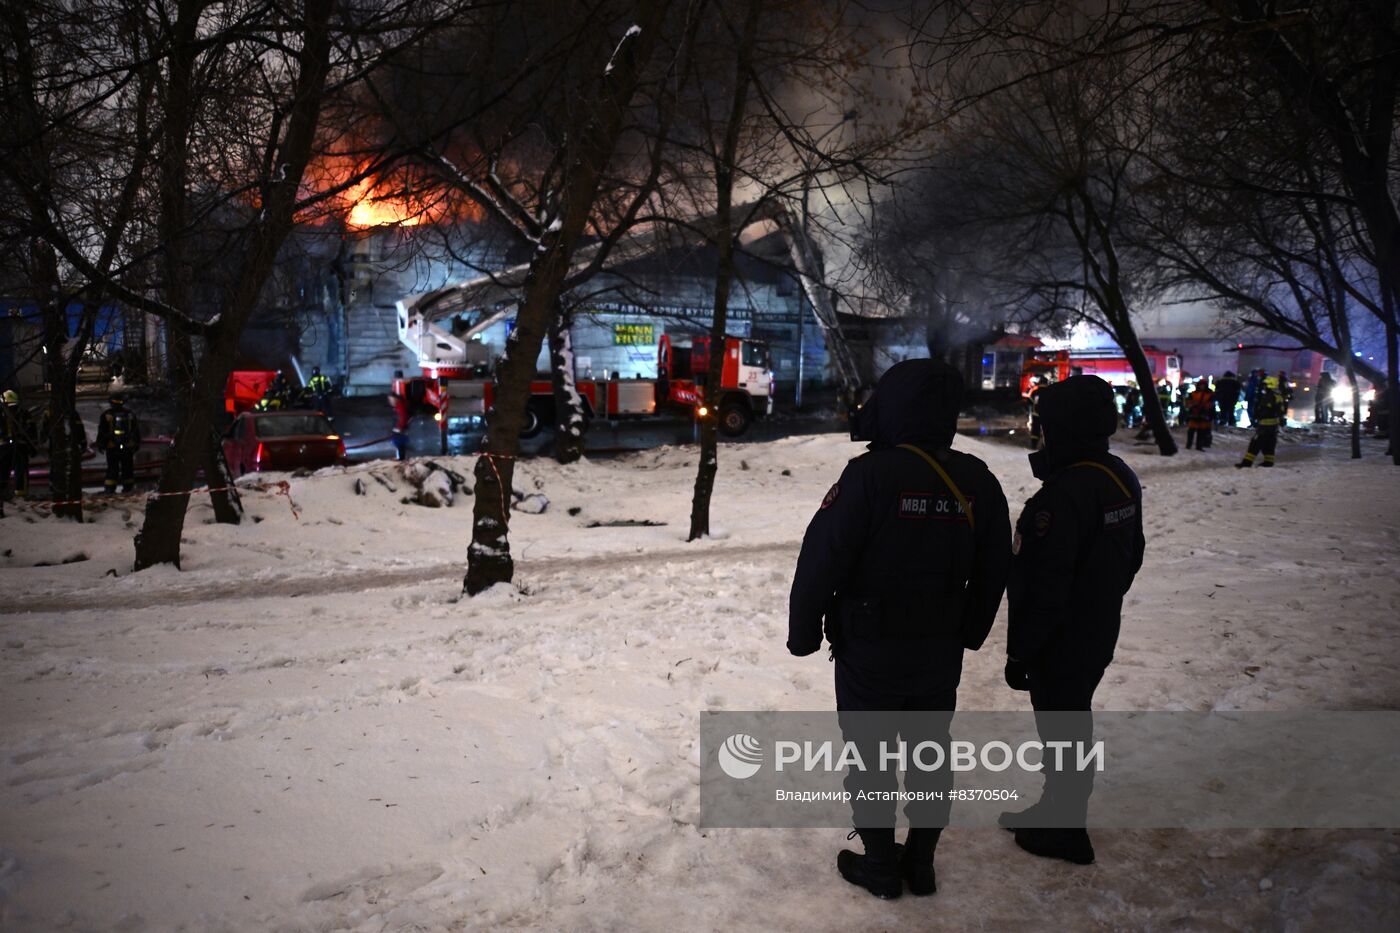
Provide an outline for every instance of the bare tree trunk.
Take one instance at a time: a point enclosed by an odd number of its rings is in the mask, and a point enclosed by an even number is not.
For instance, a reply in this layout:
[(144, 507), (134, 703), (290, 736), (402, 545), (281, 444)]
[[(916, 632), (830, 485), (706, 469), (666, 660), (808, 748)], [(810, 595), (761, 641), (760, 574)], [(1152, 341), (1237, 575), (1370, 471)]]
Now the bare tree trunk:
[[(1342, 357), (1342, 364), (1352, 393), (1353, 413), (1351, 432), (1351, 459), (1358, 459), (1362, 457), (1360, 422), (1360, 392), (1356, 382), (1356, 369), (1343, 279), (1340, 265), (1329, 251), (1328, 255), (1330, 274), (1329, 317), (1335, 341)], [(1322, 401), (1323, 406), (1330, 405), (1330, 400)], [(1327, 215), (1320, 211), (1320, 215), (1325, 221)]]
[(30, 271), (33, 286), (41, 296), (44, 352), (44, 377), (48, 384), (49, 394), (46, 447), (48, 452), (50, 499), (57, 504), (51, 509), (55, 516), (79, 522), (83, 521), (81, 474), (81, 459), (85, 448), (80, 421), (76, 411), (76, 382), (72, 377), (74, 370), (67, 365), (68, 323), (67, 312), (60, 294), (59, 276), (56, 256), (49, 245), (36, 240), (31, 244)]
[(1351, 450), (1351, 459), (1360, 459), (1362, 455), (1361, 438), (1361, 393), (1356, 381), (1355, 368), (1349, 365), (1346, 368), (1346, 374), (1350, 384), (1352, 399)]
[(1395, 311), (1392, 305), (1386, 327), (1387, 353), (1387, 371), (1388, 377), (1385, 389), (1388, 398), (1390, 451), (1393, 464), (1400, 466), (1400, 338), (1394, 318)]
[(165, 563), (179, 566), (181, 537), (191, 488), (198, 468), (208, 455), (212, 426), (211, 415), (220, 403), (242, 330), (276, 261), (277, 254), (292, 225), (297, 192), (310, 156), (325, 94), (330, 52), (329, 20), (334, 6), (333, 0), (307, 0), (303, 8), (302, 49), (297, 58), (299, 69), (292, 105), (285, 119), (286, 132), (277, 152), (276, 175), (265, 182), (260, 224), (252, 230), (247, 256), (217, 324), (208, 333), (205, 352), (191, 385), (185, 416), (169, 452), (156, 495), (148, 505), (143, 525), (135, 540), (135, 570)]
[(469, 596), (512, 579), (514, 566), (509, 547), (508, 530), (513, 467), (538, 354), (556, 307), (574, 250), (591, 214), (601, 179), (622, 132), (627, 109), (637, 89), (641, 72), (657, 45), (670, 0), (636, 0), (635, 25), (620, 43), (596, 93), (583, 95), (569, 139), (575, 141), (562, 184), (560, 224), (542, 235), (528, 274), (515, 324), (493, 378), (494, 403), (487, 415), (488, 429), (485, 447), (476, 464), (472, 541), (468, 551), (468, 568), (462, 584)]
[(575, 360), (572, 345), (573, 312), (559, 301), (550, 324), (549, 336), (555, 419), (554, 457), (560, 464), (567, 464), (579, 460), (583, 455), (587, 420), (582, 398), (577, 390)]
[(242, 502), (235, 485), (235, 479), (224, 455), (222, 445), (222, 435), (216, 422), (210, 432), (210, 443), (206, 449), (203, 470), (210, 493), (216, 522), (224, 524), (240, 524), (244, 513)]
[[(1179, 450), (1167, 422), (1166, 416), (1156, 392), (1156, 381), (1135, 330), (1130, 309), (1122, 289), (1121, 265), (1110, 225), (1101, 216), (1093, 199), (1082, 184), (1075, 194), (1084, 212), (1086, 226), (1082, 230), (1074, 220), (1072, 209), (1067, 213), (1073, 233), (1082, 253), (1087, 268), (1091, 270), (1098, 288), (1092, 294), (1112, 333), (1133, 369), (1138, 385), (1142, 387), (1145, 419), (1162, 456), (1172, 456)], [(1089, 230), (1095, 231), (1102, 252), (1102, 262), (1091, 245)]]
[(734, 272), (735, 235), (733, 216), (733, 191), (739, 138), (747, 107), (754, 42), (756, 37), (761, 0), (749, 0), (736, 61), (735, 82), (721, 149), (714, 159), (716, 182), (717, 269), (706, 381), (702, 397), (710, 413), (700, 421), (700, 454), (694, 486), (688, 542), (710, 534), (710, 507), (718, 465), (718, 431), (722, 376), (727, 349), (727, 308)]
[(1132, 367), (1138, 384), (1142, 386), (1144, 417), (1162, 456), (1171, 456), (1179, 451), (1170, 429), (1156, 389), (1156, 382), (1149, 363), (1134, 330), (1129, 322), (1122, 322), (1123, 326), (1115, 329), (1115, 337)]
[[(242, 508), (232, 488), (233, 478), (223, 463), (220, 434), (217, 429), (215, 413), (223, 407), (216, 402), (208, 417), (211, 429), (207, 432), (211, 440), (202, 456), (200, 465), (208, 485), (216, 522), (224, 524), (240, 524), (242, 516)], [(175, 386), (178, 404), (177, 423), (184, 424), (188, 419), (189, 410), (196, 403), (193, 385), (200, 368), (194, 356), (193, 343), (188, 333), (172, 326), (170, 342), (170, 375)]]

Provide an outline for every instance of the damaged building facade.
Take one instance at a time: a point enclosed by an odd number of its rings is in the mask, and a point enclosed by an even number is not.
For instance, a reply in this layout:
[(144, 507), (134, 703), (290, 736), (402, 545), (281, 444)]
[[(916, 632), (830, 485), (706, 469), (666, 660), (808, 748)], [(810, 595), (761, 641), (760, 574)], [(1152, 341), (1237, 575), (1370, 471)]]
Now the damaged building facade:
[[(284, 369), (319, 367), (348, 395), (373, 395), (387, 391), (397, 371), (415, 375), (419, 361), (399, 337), (396, 314), (400, 300), (506, 270), (527, 261), (529, 253), (483, 222), (449, 225), (387, 226), (355, 231), (329, 225), (303, 227), (294, 234), (244, 338), (238, 364), (241, 368)], [(573, 313), (572, 341), (578, 378), (656, 378), (658, 342), (664, 334), (674, 339), (707, 333), (711, 324), (717, 254), (712, 246), (691, 244), (659, 245), (600, 272), (577, 285), (564, 298)], [(833, 381), (825, 338), (792, 270), (788, 245), (780, 231), (769, 230), (744, 241), (738, 255), (728, 314), (728, 333), (769, 343), (779, 394), (791, 400), (800, 375), (806, 387), (824, 387)], [(509, 313), (471, 338), (482, 345), (480, 359), (493, 362), (503, 351), (514, 322)], [(456, 332), (466, 332), (497, 308), (465, 308), (437, 324)], [(537, 368), (548, 370), (547, 347), (542, 349)]]

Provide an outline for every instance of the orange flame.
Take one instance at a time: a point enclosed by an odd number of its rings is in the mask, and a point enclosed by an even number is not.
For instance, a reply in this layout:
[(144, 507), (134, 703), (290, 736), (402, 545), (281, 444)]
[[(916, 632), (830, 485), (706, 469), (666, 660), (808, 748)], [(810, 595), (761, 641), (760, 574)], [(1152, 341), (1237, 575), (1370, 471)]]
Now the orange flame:
[[(427, 225), (465, 220), (480, 220), (484, 214), (480, 207), (446, 185), (439, 179), (409, 167), (400, 166), (383, 173), (369, 176), (339, 192), (316, 208), (309, 210), (299, 219), (303, 222), (313, 222), (330, 214), (343, 217), (348, 227), (357, 230), (385, 227)], [(362, 170), (356, 162), (345, 156), (322, 156), (310, 165), (302, 182), (306, 194), (343, 184)]]
[(424, 220), (425, 208), (411, 203), (407, 199), (390, 195), (376, 195), (373, 190), (375, 185), (371, 179), (367, 179), (347, 190), (344, 196), (345, 202), (351, 205), (347, 215), (347, 222), (351, 227), (364, 228), (380, 226), (410, 226), (419, 224)]

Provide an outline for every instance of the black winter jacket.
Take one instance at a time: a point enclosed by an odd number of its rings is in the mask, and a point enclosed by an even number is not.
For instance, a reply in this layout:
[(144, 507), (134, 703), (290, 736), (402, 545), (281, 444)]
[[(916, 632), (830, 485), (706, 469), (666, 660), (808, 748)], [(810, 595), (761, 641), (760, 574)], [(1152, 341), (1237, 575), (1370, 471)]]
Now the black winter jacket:
[(1122, 602), (1142, 564), (1145, 547), (1141, 513), (1142, 493), (1136, 475), (1123, 461), (1107, 452), (1107, 441), (1076, 441), (1037, 452), (1031, 459), (1034, 474), (1044, 482), (1040, 490), (1028, 501), (1016, 525), (1010, 581), (1008, 585), (1009, 625), (1008, 655), (1035, 667), (1050, 668), (1062, 673), (1102, 671), (1112, 659), (1120, 628)]
[[(979, 649), (988, 634), (1004, 592), (1009, 565), (1010, 524), (1007, 503), (997, 480), (978, 458), (950, 449), (958, 396), (952, 396), (953, 412), (932, 409), (918, 369), (910, 366), (906, 381), (883, 379), (877, 392), (878, 422), (871, 451), (849, 462), (837, 483), (829, 491), (806, 531), (791, 591), (788, 648), (795, 655), (812, 654), (822, 646), (823, 618), (836, 658), (878, 680), (892, 692), (916, 693), (956, 683), (963, 648)], [(899, 444), (914, 444), (936, 459), (961, 491), (973, 514), (970, 523), (951, 490), (923, 457)]]

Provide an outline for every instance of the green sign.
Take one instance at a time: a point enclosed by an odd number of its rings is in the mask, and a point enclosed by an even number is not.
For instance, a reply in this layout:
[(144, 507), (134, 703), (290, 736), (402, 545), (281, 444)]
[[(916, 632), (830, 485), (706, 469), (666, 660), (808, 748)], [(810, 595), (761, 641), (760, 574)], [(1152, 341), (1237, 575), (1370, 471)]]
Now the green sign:
[(613, 323), (613, 342), (615, 346), (628, 346), (649, 345), (655, 343), (654, 324), (647, 324)]

